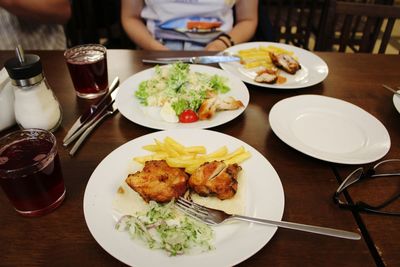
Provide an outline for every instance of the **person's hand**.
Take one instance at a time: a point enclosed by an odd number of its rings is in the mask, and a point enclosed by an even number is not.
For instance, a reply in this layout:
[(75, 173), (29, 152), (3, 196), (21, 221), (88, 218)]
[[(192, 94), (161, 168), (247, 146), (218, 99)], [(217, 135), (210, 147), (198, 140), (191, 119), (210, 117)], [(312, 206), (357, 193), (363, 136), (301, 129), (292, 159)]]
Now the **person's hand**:
[(205, 48), (206, 51), (222, 51), (226, 49), (227, 47), (221, 40), (217, 39), (208, 44)]

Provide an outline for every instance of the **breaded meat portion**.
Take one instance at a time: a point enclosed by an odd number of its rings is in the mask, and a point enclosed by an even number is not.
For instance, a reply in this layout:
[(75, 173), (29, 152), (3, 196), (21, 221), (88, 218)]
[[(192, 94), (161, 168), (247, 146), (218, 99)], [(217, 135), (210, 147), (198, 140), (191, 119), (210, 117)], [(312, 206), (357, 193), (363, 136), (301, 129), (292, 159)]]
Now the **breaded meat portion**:
[(295, 74), (300, 68), (301, 70), (301, 66), (297, 60), (291, 56), (286, 54), (279, 54), (272, 53), (270, 52), (269, 54), (272, 62), (274, 65), (282, 69), (286, 72), (291, 74)]
[(202, 196), (215, 196), (222, 200), (232, 198), (236, 193), (238, 186), (237, 177), (242, 168), (237, 164), (231, 164), (227, 165), (222, 161), (213, 161), (202, 164), (189, 178), (188, 184), (191, 189), (197, 193)]
[(242, 107), (244, 107), (244, 105), (240, 100), (236, 100), (235, 98), (230, 96), (222, 99), (217, 96), (213, 96), (204, 100), (202, 104), (200, 106), (198, 111), (198, 115), (200, 120), (204, 120), (212, 118), (216, 113), (217, 111), (230, 110), (236, 110)]
[(153, 200), (160, 203), (168, 202), (183, 195), (187, 189), (188, 174), (183, 170), (179, 168), (171, 167), (167, 164), (165, 160), (154, 160), (146, 162), (142, 171), (139, 171), (133, 174), (129, 174), (125, 181), (132, 189), (139, 193), (146, 202)]

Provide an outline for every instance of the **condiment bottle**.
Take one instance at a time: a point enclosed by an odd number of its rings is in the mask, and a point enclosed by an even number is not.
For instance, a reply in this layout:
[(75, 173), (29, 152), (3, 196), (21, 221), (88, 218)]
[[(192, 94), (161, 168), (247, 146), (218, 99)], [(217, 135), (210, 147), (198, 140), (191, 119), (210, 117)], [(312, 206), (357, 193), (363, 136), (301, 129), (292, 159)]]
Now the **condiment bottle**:
[(41, 61), (39, 55), (29, 54), (24, 55), (22, 49), (17, 48), (17, 57), (6, 60), (5, 67), (11, 80), (11, 83), (14, 89), (15, 100), (14, 105), (15, 117), (18, 125), (22, 128), (38, 128), (50, 131), (55, 131), (61, 123), (62, 117), (61, 108), (43, 73)]

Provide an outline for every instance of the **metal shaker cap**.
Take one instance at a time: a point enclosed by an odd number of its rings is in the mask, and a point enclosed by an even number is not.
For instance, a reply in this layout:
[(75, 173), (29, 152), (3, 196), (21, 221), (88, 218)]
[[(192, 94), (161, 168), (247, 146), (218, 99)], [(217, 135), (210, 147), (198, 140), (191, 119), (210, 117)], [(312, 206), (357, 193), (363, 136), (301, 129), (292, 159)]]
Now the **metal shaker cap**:
[(13, 85), (22, 86), (28, 86), (33, 85), (39, 82), (43, 79), (42, 66), (40, 58), (38, 55), (30, 54), (25, 54), (22, 63), (19, 58), (15, 57), (7, 60), (4, 65), (8, 73), (10, 78)]

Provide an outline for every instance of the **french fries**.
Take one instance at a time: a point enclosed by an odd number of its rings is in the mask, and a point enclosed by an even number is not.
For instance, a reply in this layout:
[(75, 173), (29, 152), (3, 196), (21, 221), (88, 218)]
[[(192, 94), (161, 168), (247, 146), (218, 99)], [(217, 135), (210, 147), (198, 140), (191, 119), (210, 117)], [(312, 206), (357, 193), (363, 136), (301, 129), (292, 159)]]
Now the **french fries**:
[(249, 69), (253, 68), (262, 67), (268, 69), (274, 67), (269, 55), (269, 51), (278, 54), (284, 54), (293, 55), (293, 52), (275, 46), (269, 45), (271, 46), (259, 46), (258, 48), (254, 48), (246, 49), (238, 51), (238, 55), (241, 59), (241, 63), (245, 68)]
[(241, 147), (229, 153), (227, 146), (223, 146), (211, 153), (207, 154), (206, 148), (203, 146), (185, 146), (170, 137), (166, 137), (162, 142), (156, 139), (154, 144), (146, 145), (142, 147), (153, 154), (132, 158), (137, 162), (143, 164), (147, 161), (152, 160), (165, 160), (169, 166), (174, 167), (184, 168), (187, 173), (191, 174), (205, 162), (218, 161), (225, 161), (227, 164), (240, 163), (247, 159), (251, 156), (249, 152), (244, 149), (244, 147)]

